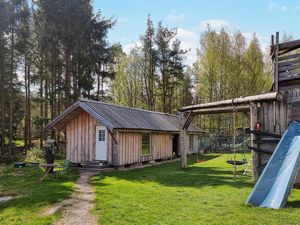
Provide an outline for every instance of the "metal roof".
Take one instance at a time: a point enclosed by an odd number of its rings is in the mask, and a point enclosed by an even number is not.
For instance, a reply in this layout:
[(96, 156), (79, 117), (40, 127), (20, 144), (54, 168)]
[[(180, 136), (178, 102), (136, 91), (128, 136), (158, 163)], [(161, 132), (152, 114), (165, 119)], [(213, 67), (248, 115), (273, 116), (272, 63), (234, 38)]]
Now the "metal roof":
[[(179, 132), (179, 116), (175, 115), (151, 111), (123, 106), (95, 101), (83, 99), (79, 99), (79, 100), (54, 119), (47, 125), (45, 129), (50, 129), (54, 127), (61, 127), (69, 120), (72, 115), (76, 115), (78, 111), (83, 110), (88, 113), (111, 131), (115, 129), (146, 130), (158, 131), (175, 132)], [(203, 132), (200, 128), (193, 124), (189, 126), (188, 132), (195, 132), (199, 133)]]

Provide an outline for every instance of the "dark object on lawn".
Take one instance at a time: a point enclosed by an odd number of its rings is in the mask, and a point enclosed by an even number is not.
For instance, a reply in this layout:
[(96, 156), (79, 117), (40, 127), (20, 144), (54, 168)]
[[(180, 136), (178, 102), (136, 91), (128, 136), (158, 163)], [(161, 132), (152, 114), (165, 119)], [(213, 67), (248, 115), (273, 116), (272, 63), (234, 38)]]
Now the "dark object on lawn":
[(25, 162), (27, 166), (38, 166), (39, 164), (39, 162)]
[(226, 163), (233, 165), (238, 165), (236, 166), (241, 165), (243, 165), (247, 163), (247, 160), (235, 160), (237, 161), (231, 160), (227, 160)]
[[(55, 140), (50, 138), (49, 136), (46, 141), (44, 145), (43, 145), (45, 153), (45, 157), (47, 164), (54, 164), (54, 152), (55, 144)], [(51, 173), (53, 172), (53, 168), (51, 168)]]
[(26, 166), (26, 163), (24, 162), (15, 162), (14, 164), (14, 168), (22, 168)]

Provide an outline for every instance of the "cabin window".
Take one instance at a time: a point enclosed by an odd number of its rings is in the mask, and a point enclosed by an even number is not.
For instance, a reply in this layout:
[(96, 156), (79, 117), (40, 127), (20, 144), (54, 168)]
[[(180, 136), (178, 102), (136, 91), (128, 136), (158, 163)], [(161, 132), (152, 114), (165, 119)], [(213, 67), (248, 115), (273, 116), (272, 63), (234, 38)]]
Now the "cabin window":
[(105, 130), (99, 130), (99, 141), (105, 141)]
[(142, 155), (150, 155), (150, 133), (143, 133), (142, 136)]
[(193, 148), (193, 135), (189, 135), (189, 149), (192, 150), (193, 150), (194, 146)]

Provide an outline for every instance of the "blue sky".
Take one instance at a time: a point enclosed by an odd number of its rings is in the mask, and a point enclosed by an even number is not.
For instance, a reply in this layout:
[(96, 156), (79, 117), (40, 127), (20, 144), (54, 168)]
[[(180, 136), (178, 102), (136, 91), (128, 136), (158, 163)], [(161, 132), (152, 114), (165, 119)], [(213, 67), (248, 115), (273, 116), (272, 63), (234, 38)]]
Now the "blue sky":
[(196, 59), (196, 51), (201, 33), (205, 28), (208, 23), (217, 30), (224, 26), (230, 31), (240, 30), (245, 36), (248, 42), (251, 38), (254, 32), (259, 39), (263, 48), (266, 49), (270, 41), (270, 35), (276, 32), (292, 34), (295, 39), (300, 38), (300, 28), (299, 24), (300, 18), (300, 0), (278, 1), (280, 0), (187, 0), (94, 0), (94, 9), (101, 11), (104, 16), (108, 18), (114, 16), (118, 20), (116, 25), (109, 33), (109, 39), (110, 43), (121, 43), (125, 51), (129, 51), (137, 42), (140, 35), (144, 33), (146, 26), (147, 15), (149, 14), (156, 25), (158, 21), (162, 21), (165, 26), (178, 28), (178, 37), (182, 42), (183, 49), (191, 49), (187, 55), (186, 63), (190, 64)]

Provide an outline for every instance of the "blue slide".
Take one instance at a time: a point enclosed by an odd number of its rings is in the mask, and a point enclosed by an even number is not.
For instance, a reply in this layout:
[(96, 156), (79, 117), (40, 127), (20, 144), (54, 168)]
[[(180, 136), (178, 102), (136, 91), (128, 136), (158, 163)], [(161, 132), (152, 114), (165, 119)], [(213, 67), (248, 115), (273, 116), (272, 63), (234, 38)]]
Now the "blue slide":
[(283, 208), (286, 203), (289, 194), (293, 186), (294, 181), (295, 181), (300, 163), (300, 124), (294, 121), (288, 127), (276, 148), (265, 168), (263, 172), (259, 178), (246, 202), (251, 204), (255, 206), (278, 209)]

